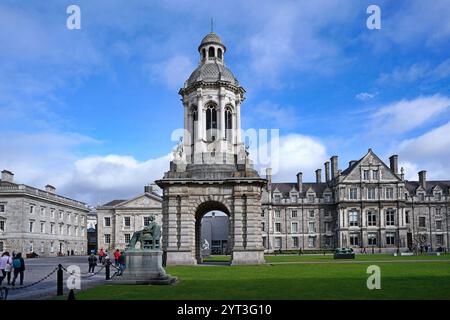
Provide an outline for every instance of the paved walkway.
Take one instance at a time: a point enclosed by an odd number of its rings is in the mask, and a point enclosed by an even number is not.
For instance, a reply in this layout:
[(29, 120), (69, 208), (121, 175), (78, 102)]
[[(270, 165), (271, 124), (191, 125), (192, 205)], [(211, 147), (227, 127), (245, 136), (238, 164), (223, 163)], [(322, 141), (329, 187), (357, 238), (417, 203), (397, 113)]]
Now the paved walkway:
[[(71, 265), (76, 265), (80, 267), (82, 275), (81, 280), (81, 289), (85, 289), (97, 285), (101, 284), (106, 282), (105, 277), (105, 270), (100, 271), (96, 276), (88, 277), (85, 275), (88, 271), (87, 256), (71, 256), (69, 257), (57, 257), (45, 258), (25, 259), (25, 265), (26, 267), (24, 281), (23, 285), (26, 286), (35, 282), (45, 277), (51, 272), (60, 264), (61, 264), (66, 268)], [(27, 288), (16, 290), (11, 288), (19, 288), (19, 277), (16, 281), (16, 287), (8, 286), (5, 278), (2, 285), (10, 288), (7, 300), (47, 299), (56, 296), (57, 284), (57, 272), (55, 272), (47, 279), (42, 282)], [(66, 282), (68, 276), (67, 272), (63, 272), (64, 278), (63, 289), (64, 287), (64, 294), (68, 293)], [(99, 270), (101, 266), (97, 265), (95, 272)], [(115, 272), (111, 267), (111, 275)]]

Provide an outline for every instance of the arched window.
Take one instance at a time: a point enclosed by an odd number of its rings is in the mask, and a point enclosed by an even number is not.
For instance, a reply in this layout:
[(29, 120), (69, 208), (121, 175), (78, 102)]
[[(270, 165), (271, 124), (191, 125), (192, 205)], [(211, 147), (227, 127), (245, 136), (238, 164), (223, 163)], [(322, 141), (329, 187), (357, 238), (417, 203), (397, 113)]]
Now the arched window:
[(217, 52), (217, 55), (220, 60), (222, 60), (222, 50), (220, 47)]
[(232, 137), (231, 133), (232, 127), (232, 111), (230, 107), (226, 107), (225, 110), (225, 136), (227, 140), (231, 141), (231, 137)]
[(202, 59), (205, 60), (206, 58), (206, 50), (204, 47), (202, 50)]
[(210, 48), (209, 46), (208, 54), (209, 58), (214, 58), (215, 56), (215, 48), (211, 46)]
[(214, 141), (216, 137), (217, 121), (217, 112), (215, 106), (212, 105), (207, 108), (206, 113), (206, 128), (207, 140), (210, 141)]

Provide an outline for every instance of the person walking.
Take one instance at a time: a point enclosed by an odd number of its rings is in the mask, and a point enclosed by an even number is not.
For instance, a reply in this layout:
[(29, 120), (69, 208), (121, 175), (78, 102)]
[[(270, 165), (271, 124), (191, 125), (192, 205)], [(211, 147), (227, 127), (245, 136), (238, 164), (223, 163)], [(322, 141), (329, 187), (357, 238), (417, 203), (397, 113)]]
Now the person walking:
[(4, 279), (7, 278), (7, 282), (9, 286), (10, 284), (11, 273), (12, 265), (12, 260), (9, 254), (9, 252), (5, 251), (2, 255), (0, 259), (0, 286), (1, 286)]
[(116, 249), (116, 251), (114, 253), (114, 258), (115, 266), (118, 267), (119, 267), (119, 263), (120, 265), (119, 261), (121, 254), (119, 250), (120, 249)]
[(89, 269), (88, 273), (93, 275), (94, 273), (95, 267), (97, 264), (97, 258), (93, 253), (88, 257)]
[(20, 275), (20, 285), (23, 285), (24, 275), (25, 267), (24, 258), (23, 260), (22, 255), (19, 251), (19, 254), (18, 252), (13, 260), (13, 262), (12, 266), (14, 270), (14, 275), (12, 283), (11, 282), (12, 286), (15, 286), (15, 283), (18, 276)]
[(105, 255), (105, 253), (103, 249), (104, 248), (101, 248), (98, 253), (99, 261), (99, 262), (103, 264), (103, 259)]
[(118, 259), (119, 267), (120, 271), (119, 275), (123, 275), (123, 271), (125, 270), (126, 266), (126, 262), (125, 253), (122, 251), (120, 254), (119, 258)]

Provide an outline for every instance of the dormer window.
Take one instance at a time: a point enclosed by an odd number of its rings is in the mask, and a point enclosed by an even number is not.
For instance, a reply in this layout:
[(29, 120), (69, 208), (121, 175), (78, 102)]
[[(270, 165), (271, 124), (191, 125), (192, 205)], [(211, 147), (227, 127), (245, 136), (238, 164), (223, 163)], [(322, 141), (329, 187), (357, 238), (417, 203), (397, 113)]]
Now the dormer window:
[(379, 178), (379, 172), (378, 170), (374, 170), (372, 171), (373, 179), (374, 180), (378, 180)]
[(291, 198), (292, 203), (297, 203), (298, 199), (297, 195), (292, 195)]
[(364, 170), (363, 173), (363, 180), (369, 180), (369, 175), (370, 171), (368, 170)]
[(312, 194), (308, 195), (308, 202), (313, 203), (314, 203), (314, 198), (316, 197)]
[(441, 201), (441, 193), (436, 193), (435, 196), (435, 200), (437, 201)]
[(274, 195), (274, 202), (276, 203), (280, 203), (281, 197), (280, 195)]
[(419, 197), (419, 201), (423, 201), (422, 202), (425, 200), (425, 196), (424, 193), (421, 193), (417, 196)]

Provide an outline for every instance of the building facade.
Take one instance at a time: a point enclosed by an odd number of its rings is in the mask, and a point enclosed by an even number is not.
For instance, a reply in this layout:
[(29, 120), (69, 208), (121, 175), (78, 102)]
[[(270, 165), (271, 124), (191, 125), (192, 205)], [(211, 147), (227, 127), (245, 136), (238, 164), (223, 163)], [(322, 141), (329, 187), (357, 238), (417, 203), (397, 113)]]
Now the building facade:
[(426, 181), (426, 171), (419, 172), (419, 181), (408, 181), (404, 179), (403, 167), (398, 173), (398, 156), (392, 156), (388, 167), (370, 148), (368, 153), (358, 161), (351, 161), (345, 170), (339, 170), (338, 157), (334, 156), (324, 164), (325, 178), (322, 182), (322, 169), (316, 169), (316, 181), (312, 183), (304, 183), (300, 172), (295, 183), (272, 183), (270, 169), (267, 173), (268, 185), (263, 194), (262, 201), (262, 220), (261, 227), (264, 246), (267, 253), (279, 250), (314, 250), (331, 249), (339, 247), (353, 247), (358, 251), (392, 252), (401, 251), (428, 250), (439, 251), (450, 250), (449, 229), (450, 181)]
[(152, 215), (156, 222), (161, 225), (162, 221), (161, 213), (162, 209), (162, 201), (161, 196), (154, 191), (151, 186), (146, 186), (143, 194), (128, 200), (114, 200), (101, 206), (97, 207), (97, 235), (98, 249), (103, 249), (109, 251), (117, 249), (124, 250), (128, 244), (134, 232), (141, 230), (148, 224)]
[(21, 184), (14, 183), (14, 174), (4, 169), (1, 174), (0, 189), (0, 252), (21, 252), (25, 255), (33, 252), (41, 256), (54, 256), (61, 254), (85, 254), (87, 249), (87, 241), (86, 228), (88, 208), (84, 203), (55, 194), (56, 189), (52, 185), (47, 185), (44, 190)]

